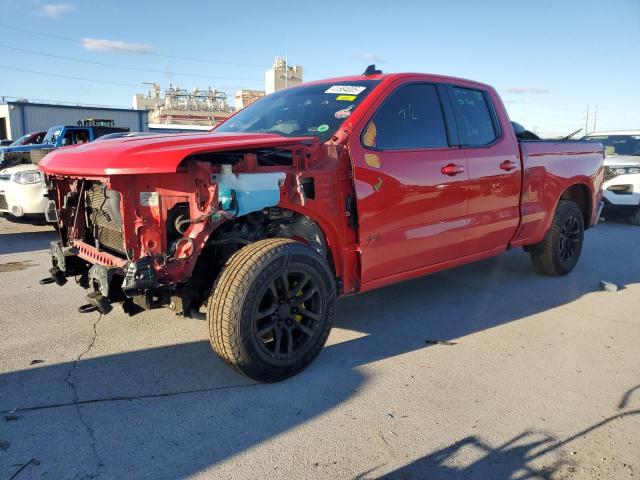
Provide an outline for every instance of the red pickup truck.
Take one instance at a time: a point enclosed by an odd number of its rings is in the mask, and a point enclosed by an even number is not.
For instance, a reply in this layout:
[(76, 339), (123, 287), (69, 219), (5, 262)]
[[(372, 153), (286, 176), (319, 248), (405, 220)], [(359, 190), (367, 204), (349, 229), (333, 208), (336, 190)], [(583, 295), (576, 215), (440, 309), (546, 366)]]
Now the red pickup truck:
[(46, 156), (39, 165), (49, 184), (49, 218), (59, 224), (60, 241), (51, 243), (52, 275), (40, 282), (64, 284), (71, 275), (90, 292), (80, 311), (109, 312), (116, 301), (129, 313), (168, 305), (177, 314), (197, 317), (204, 305), (212, 349), (232, 367), (258, 381), (277, 381), (299, 372), (316, 358), (331, 330), (337, 296), (361, 292), (493, 256), (517, 246), (530, 253), (535, 269), (550, 275), (565, 275), (573, 269), (581, 253), (584, 230), (596, 224), (599, 215), (604, 153), (601, 145), (595, 142), (518, 140), (498, 93), (489, 85), (456, 78), (415, 73), (383, 74), (370, 67), (363, 75), (307, 83), (271, 94), (233, 115), (210, 133), (118, 139), (61, 149)]

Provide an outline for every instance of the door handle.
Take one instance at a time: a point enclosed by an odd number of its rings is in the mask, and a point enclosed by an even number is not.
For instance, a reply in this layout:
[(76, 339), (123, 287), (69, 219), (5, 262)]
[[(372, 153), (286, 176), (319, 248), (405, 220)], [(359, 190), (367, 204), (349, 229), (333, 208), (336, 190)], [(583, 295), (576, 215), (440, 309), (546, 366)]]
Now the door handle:
[(510, 160), (506, 160), (501, 163), (500, 164), (500, 169), (507, 171), (513, 170), (513, 169), (517, 168), (517, 167), (516, 163)]
[(465, 170), (463, 166), (454, 164), (447, 164), (447, 165), (441, 168), (441, 173), (450, 176), (454, 176), (464, 172)]

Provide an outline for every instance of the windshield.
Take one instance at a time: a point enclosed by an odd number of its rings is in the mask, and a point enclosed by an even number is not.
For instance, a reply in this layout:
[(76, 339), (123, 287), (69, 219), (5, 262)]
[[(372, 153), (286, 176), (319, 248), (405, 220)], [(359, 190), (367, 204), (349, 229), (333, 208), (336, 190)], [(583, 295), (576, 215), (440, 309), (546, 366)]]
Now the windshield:
[(596, 135), (594, 136), (587, 136), (582, 139), (587, 140), (601, 142), (605, 148), (607, 155), (631, 155), (640, 156), (640, 135)]
[(28, 134), (26, 135), (25, 135), (16, 140), (8, 146), (20, 146), (32, 135)]
[(58, 126), (59, 127), (52, 127), (48, 130), (42, 143), (55, 143), (61, 133), (62, 127)]
[(307, 85), (283, 90), (270, 94), (245, 108), (215, 129), (216, 132), (239, 132), (272, 133), (284, 136), (317, 136), (323, 143), (334, 135), (338, 128), (380, 81), (377, 80), (361, 80), (344, 82)]

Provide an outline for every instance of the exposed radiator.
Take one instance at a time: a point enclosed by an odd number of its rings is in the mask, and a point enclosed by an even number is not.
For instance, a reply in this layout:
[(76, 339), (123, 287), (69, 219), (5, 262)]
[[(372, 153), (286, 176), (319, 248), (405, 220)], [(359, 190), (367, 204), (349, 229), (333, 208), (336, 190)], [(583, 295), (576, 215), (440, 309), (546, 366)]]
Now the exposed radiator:
[(87, 210), (87, 230), (96, 242), (99, 249), (103, 248), (123, 254), (125, 254), (124, 242), (119, 209), (119, 196), (115, 203), (113, 198), (108, 198), (109, 195), (118, 195), (114, 192), (109, 192), (104, 184), (94, 183), (87, 190), (85, 194), (85, 198)]

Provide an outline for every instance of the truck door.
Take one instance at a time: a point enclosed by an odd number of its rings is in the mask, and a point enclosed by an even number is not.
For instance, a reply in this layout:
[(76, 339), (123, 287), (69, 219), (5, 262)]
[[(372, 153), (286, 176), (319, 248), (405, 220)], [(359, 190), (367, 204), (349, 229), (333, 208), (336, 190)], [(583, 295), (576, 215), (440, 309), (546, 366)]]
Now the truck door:
[(457, 126), (461, 147), (467, 158), (469, 186), (468, 191), (468, 209), (467, 254), (474, 254), (498, 248), (505, 248), (514, 235), (520, 220), (519, 208), (521, 185), (521, 167), (518, 145), (510, 131), (502, 131), (511, 127), (508, 123), (502, 128), (498, 118), (507, 118), (504, 111), (498, 116), (491, 95), (486, 91), (454, 85), (448, 86)]
[(466, 225), (467, 188), (466, 157), (458, 147), (452, 147), (445, 123), (445, 114), (450, 115), (450, 104), (446, 104), (446, 92), (429, 83), (406, 83), (394, 89), (352, 135), (349, 146), (354, 169), (354, 179), (357, 201), (361, 258), (361, 276), (363, 284), (375, 280), (453, 259), (459, 257), (464, 246)]

